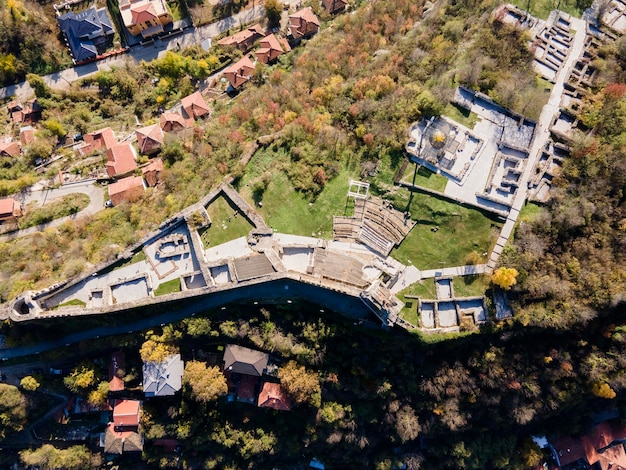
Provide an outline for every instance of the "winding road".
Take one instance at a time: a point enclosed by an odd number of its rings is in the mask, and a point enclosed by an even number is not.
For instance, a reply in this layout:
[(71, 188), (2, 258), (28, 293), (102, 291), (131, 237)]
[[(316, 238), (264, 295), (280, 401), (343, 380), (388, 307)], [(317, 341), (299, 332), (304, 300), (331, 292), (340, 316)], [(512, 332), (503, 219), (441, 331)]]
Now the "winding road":
[(68, 220), (76, 220), (85, 217), (90, 216), (103, 209), (104, 205), (104, 189), (96, 184), (94, 180), (84, 180), (79, 182), (66, 184), (56, 189), (50, 189), (48, 188), (27, 190), (14, 197), (24, 205), (35, 202), (42, 206), (49, 202), (61, 197), (71, 194), (80, 193), (85, 194), (89, 197), (90, 201), (87, 207), (75, 214), (68, 216), (59, 218), (47, 223), (31, 227), (6, 234), (0, 236), (0, 241), (4, 242), (12, 240), (39, 232), (47, 228), (58, 227)]

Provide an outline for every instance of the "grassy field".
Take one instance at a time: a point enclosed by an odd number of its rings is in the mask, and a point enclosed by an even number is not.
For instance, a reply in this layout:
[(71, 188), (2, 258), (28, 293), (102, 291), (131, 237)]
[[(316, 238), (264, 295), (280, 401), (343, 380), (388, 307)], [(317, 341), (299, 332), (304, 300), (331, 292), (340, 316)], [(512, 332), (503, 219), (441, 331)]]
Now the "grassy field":
[(557, 9), (565, 12), (580, 18), (584, 9), (580, 7), (580, 4), (585, 2), (573, 0), (514, 0), (511, 3), (526, 11), (528, 11), (534, 16), (543, 19), (547, 19), (551, 11)]
[[(404, 264), (412, 264), (422, 270), (451, 266), (465, 265), (468, 257), (473, 251), (480, 255), (485, 263), (487, 258), (482, 253), (488, 253), (496, 240), (502, 223), (487, 216), (481, 211), (415, 192), (410, 209), (412, 219), (418, 221), (416, 225), (398, 248), (394, 249), (390, 255)], [(396, 200), (396, 205), (401, 201)]]
[(181, 291), (180, 279), (177, 278), (160, 284), (154, 292), (155, 296), (160, 296)]
[(76, 306), (85, 307), (86, 305), (87, 304), (83, 301), (79, 299), (72, 299), (68, 301), (60, 304), (59, 305), (58, 307), (72, 306)]
[(518, 217), (517, 221), (518, 225), (521, 222), (530, 222), (540, 216), (544, 210), (542, 206), (532, 202), (527, 202), (522, 208)]
[(203, 229), (199, 231), (205, 248), (212, 246), (216, 246), (231, 240), (247, 235), (253, 227), (246, 218), (240, 215), (233, 217), (236, 209), (227, 202), (223, 197), (219, 197), (208, 206), (207, 211), (212, 221), (210, 227)]
[(449, 102), (443, 110), (443, 115), (461, 124), (470, 129), (473, 129), (478, 120), (478, 115), (470, 111)]
[[(415, 180), (415, 184), (417, 185), (443, 193), (447, 184), (448, 180), (445, 176), (439, 175), (422, 166), (418, 170)], [(409, 183), (413, 183), (413, 177), (415, 169), (415, 164), (410, 164), (407, 168), (402, 180)]]
[(27, 205), (24, 216), (19, 221), (19, 227), (22, 229), (46, 223), (59, 218), (74, 214), (84, 209), (89, 204), (90, 200), (88, 196), (82, 193), (78, 193), (65, 196), (49, 203), (42, 207)]
[[(324, 190), (312, 204), (301, 194), (296, 192), (285, 174), (279, 171), (273, 173), (271, 181), (264, 193), (262, 200), (263, 206), (257, 209), (268, 225), (280, 232), (300, 235), (321, 237), (328, 239), (332, 238), (332, 215), (343, 215), (346, 207), (346, 195), (351, 174), (348, 170), (344, 170), (327, 183)], [(250, 204), (253, 204), (252, 194), (244, 182), (241, 187), (240, 192)]]
[(488, 276), (484, 275), (478, 276), (469, 276), (455, 277), (453, 281), (454, 295), (457, 297), (482, 296), (489, 286), (490, 280)]

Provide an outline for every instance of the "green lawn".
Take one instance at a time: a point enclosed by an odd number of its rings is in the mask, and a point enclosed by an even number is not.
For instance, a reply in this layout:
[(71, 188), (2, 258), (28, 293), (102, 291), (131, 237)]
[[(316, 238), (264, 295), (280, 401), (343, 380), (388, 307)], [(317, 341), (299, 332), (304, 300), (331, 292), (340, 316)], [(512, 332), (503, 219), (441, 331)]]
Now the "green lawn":
[(76, 306), (85, 307), (86, 305), (87, 304), (83, 301), (79, 299), (73, 299), (66, 302), (59, 304), (58, 307), (72, 306)]
[(530, 11), (531, 15), (546, 20), (548, 17), (551, 11), (557, 9), (565, 12), (580, 18), (584, 9), (579, 6), (582, 2), (575, 0), (513, 0), (511, 3), (526, 11)]
[[(479, 210), (463, 206), (420, 193), (414, 193), (413, 201), (410, 210), (412, 219), (416, 221), (416, 225), (398, 248), (394, 249), (390, 255), (404, 264), (412, 264), (423, 270), (451, 266), (466, 265), (468, 256), (473, 252), (477, 252), (485, 263), (486, 256), (482, 257), (482, 253), (488, 253), (496, 240), (502, 223), (496, 219), (492, 219)], [(403, 201), (395, 200), (398, 207)], [(431, 230), (438, 227), (437, 231)]]
[(160, 284), (154, 292), (155, 296), (160, 296), (181, 291), (180, 279), (177, 278)]
[(66, 195), (61, 198), (54, 200), (42, 207), (34, 206), (27, 206), (23, 217), (19, 221), (19, 227), (22, 229), (46, 223), (59, 218), (75, 214), (84, 209), (89, 204), (90, 200), (87, 195), (80, 193)]
[[(447, 184), (448, 180), (445, 176), (439, 175), (422, 166), (420, 166), (416, 175), (415, 182), (416, 186), (420, 186), (443, 193)], [(402, 180), (408, 183), (412, 183), (416, 164), (412, 163), (408, 165)]]
[(414, 283), (398, 293), (397, 296), (405, 305), (400, 314), (402, 318), (416, 326), (418, 325), (418, 318), (419, 316), (417, 311), (418, 299), (409, 298), (405, 297), (408, 295), (420, 297), (422, 299), (436, 299), (436, 292), (434, 279), (424, 279), (424, 280)]
[(444, 109), (442, 114), (445, 116), (470, 129), (473, 129), (478, 120), (478, 115), (470, 111), (449, 102)]
[[(271, 181), (264, 193), (262, 199), (263, 206), (257, 209), (268, 225), (280, 232), (309, 236), (314, 236), (328, 239), (332, 238), (332, 215), (343, 215), (346, 207), (346, 197), (350, 175), (349, 170), (343, 170), (337, 176), (327, 183), (323, 192), (312, 203), (301, 194), (295, 191), (287, 176), (281, 171), (273, 172)], [(253, 204), (252, 194), (243, 180), (240, 192), (250, 204)]]
[(482, 296), (489, 286), (490, 281), (488, 276), (484, 275), (480, 275), (478, 276), (469, 276), (455, 277), (453, 280), (454, 295), (457, 297)]
[(216, 246), (226, 242), (243, 236), (247, 236), (249, 232), (253, 227), (246, 218), (239, 214), (236, 218), (234, 215), (236, 208), (230, 205), (228, 201), (222, 197), (219, 197), (208, 206), (207, 211), (212, 221), (210, 226), (199, 231), (205, 248), (212, 246)]
[(532, 202), (527, 202), (522, 208), (518, 217), (517, 221), (518, 225), (521, 222), (531, 222), (542, 214), (544, 210), (542, 206)]

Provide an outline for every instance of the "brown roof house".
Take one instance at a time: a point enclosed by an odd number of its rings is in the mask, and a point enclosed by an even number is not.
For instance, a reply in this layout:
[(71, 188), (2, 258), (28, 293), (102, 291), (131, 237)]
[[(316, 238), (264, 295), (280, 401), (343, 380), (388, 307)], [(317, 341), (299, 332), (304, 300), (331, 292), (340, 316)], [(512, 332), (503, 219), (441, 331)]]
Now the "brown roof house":
[(117, 142), (114, 133), (110, 127), (106, 127), (86, 134), (82, 137), (84, 141), (82, 145), (77, 148), (78, 152), (82, 157), (92, 152), (103, 148), (108, 150), (110, 148)]
[(154, 187), (159, 183), (161, 173), (164, 167), (162, 159), (158, 158), (151, 160), (148, 165), (142, 168), (142, 173), (149, 187)]
[(348, 4), (347, 0), (322, 0), (322, 5), (325, 11), (330, 14), (333, 14), (341, 12), (345, 10)]
[(109, 185), (108, 187), (110, 200), (114, 206), (124, 202), (134, 202), (144, 194), (145, 190), (145, 184), (143, 178), (140, 176), (129, 176)]
[(112, 178), (118, 175), (125, 174), (130, 172), (137, 168), (136, 159), (137, 156), (134, 148), (130, 142), (123, 142), (111, 146), (107, 151), (107, 162), (106, 166), (107, 174)]
[(136, 400), (115, 400), (113, 408), (113, 422), (109, 423), (103, 438), (101, 436), (101, 445), (104, 449), (105, 453), (119, 455), (129, 452), (141, 452), (143, 449), (143, 437), (138, 431), (139, 421), (141, 406), (141, 402)]
[(237, 62), (226, 68), (223, 72), (224, 76), (228, 79), (232, 88), (236, 89), (240, 87), (252, 78), (255, 69), (255, 65), (247, 55)]
[(0, 224), (9, 223), (17, 223), (17, 218), (22, 215), (21, 207), (20, 203), (13, 198), (5, 198), (0, 200)]
[(20, 155), (21, 151), (21, 146), (20, 142), (10, 140), (8, 141), (0, 141), (0, 156), (16, 157)]
[(226, 346), (224, 354), (224, 371), (229, 387), (229, 391), (239, 402), (254, 403), (258, 394), (258, 390), (260, 383), (260, 379), (267, 367), (269, 359), (269, 354), (232, 344)]
[(231, 36), (226, 36), (218, 41), (218, 45), (231, 46), (235, 47), (244, 52), (246, 52), (251, 49), (255, 42), (266, 35), (263, 29), (258, 23), (252, 26)]
[(148, 362), (143, 364), (143, 390), (146, 397), (169, 396), (174, 395), (182, 386), (182, 379), (184, 367), (180, 354), (169, 355), (163, 362)]
[(27, 125), (34, 123), (40, 118), (41, 110), (36, 98), (23, 104), (17, 100), (9, 103), (8, 108), (10, 116), (14, 123), (21, 123)]
[(163, 32), (165, 26), (173, 22), (173, 18), (168, 9), (165, 0), (120, 0), (119, 3), (120, 12), (125, 26), (131, 35), (136, 36), (140, 34), (144, 39)]
[(626, 470), (626, 454), (623, 444), (626, 440), (626, 427), (604, 421), (596, 426), (592, 432), (579, 438), (568, 436), (563, 437), (553, 443), (559, 468), (565, 468), (578, 462), (582, 464), (603, 470)]
[(164, 142), (164, 134), (159, 124), (155, 124), (135, 130), (139, 146), (140, 152), (147, 155), (153, 154), (159, 151)]
[(282, 387), (277, 383), (265, 382), (262, 387), (258, 397), (258, 407), (270, 408), (278, 410), (287, 411), (291, 411), (291, 401)]
[(287, 41), (283, 38), (279, 39), (273, 34), (272, 34), (262, 39), (259, 43), (260, 47), (255, 53), (258, 59), (262, 63), (267, 64), (272, 62), (285, 52), (289, 52), (291, 49)]
[(192, 94), (188, 96), (181, 99), (182, 108), (188, 119), (196, 119), (207, 115), (211, 112), (206, 102), (199, 91), (197, 91)]
[(125, 354), (121, 351), (117, 351), (112, 353), (109, 365), (109, 392), (117, 392), (125, 390), (125, 384), (121, 376), (125, 365)]
[(311, 8), (307, 7), (289, 16), (289, 26), (290, 32), (294, 39), (298, 40), (302, 38), (310, 37), (318, 32), (320, 24), (318, 17), (314, 14)]
[(25, 126), (20, 128), (20, 141), (22, 146), (24, 147), (30, 144), (34, 139), (34, 131), (33, 127), (29, 125), (30, 126)]
[(163, 112), (160, 117), (160, 126), (163, 132), (167, 132), (178, 131), (183, 129), (187, 127), (187, 123), (183, 117), (179, 113)]

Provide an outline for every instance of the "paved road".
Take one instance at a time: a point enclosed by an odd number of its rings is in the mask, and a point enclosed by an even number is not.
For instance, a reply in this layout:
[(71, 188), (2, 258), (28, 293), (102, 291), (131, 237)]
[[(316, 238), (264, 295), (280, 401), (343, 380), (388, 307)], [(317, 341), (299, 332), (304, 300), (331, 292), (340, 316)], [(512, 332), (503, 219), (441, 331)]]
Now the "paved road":
[(87, 207), (81, 211), (73, 215), (56, 219), (48, 223), (39, 225), (0, 236), (0, 241), (8, 241), (35, 233), (50, 227), (58, 227), (68, 220), (73, 220), (92, 215), (104, 208), (104, 189), (95, 184), (95, 180), (88, 180), (75, 183), (70, 183), (62, 186), (56, 189), (44, 189), (27, 191), (16, 196), (24, 205), (33, 202), (37, 202), (42, 206), (55, 199), (71, 194), (80, 193), (85, 194), (89, 197), (90, 201)]
[(527, 199), (528, 185), (531, 175), (535, 168), (542, 150), (550, 137), (549, 127), (555, 115), (558, 111), (564, 87), (564, 83), (576, 61), (581, 55), (584, 49), (584, 42), (586, 34), (586, 21), (571, 16), (571, 26), (575, 31), (574, 40), (567, 59), (558, 74), (547, 104), (543, 108), (537, 124), (536, 133), (529, 154), (529, 158), (519, 183), (519, 188), (512, 205), (511, 210), (503, 227), (499, 238), (487, 264), (487, 272), (491, 273), (496, 267), (502, 251), (514, 229), (519, 214)]
[[(140, 331), (167, 323), (171, 323), (218, 307), (229, 308), (228, 304), (239, 302), (280, 303), (290, 303), (296, 299), (302, 299), (319, 306), (321, 310), (326, 309), (363, 321), (369, 317), (369, 312), (360, 299), (321, 287), (286, 279), (272, 281), (239, 287), (209, 294), (196, 299), (188, 300), (183, 305), (170, 304), (168, 313), (128, 323), (97, 328), (28, 346), (0, 349), (0, 360), (36, 355), (44, 351), (71, 345), (85, 340)], [(112, 321), (124, 321), (123, 313), (114, 314)]]
[[(211, 24), (196, 28), (189, 28), (181, 34), (167, 39), (158, 39), (152, 44), (145, 46), (138, 45), (132, 48), (129, 53), (110, 57), (100, 61), (67, 69), (59, 72), (44, 76), (44, 80), (50, 87), (60, 89), (67, 89), (72, 82), (84, 78), (101, 70), (110, 70), (112, 66), (123, 66), (130, 58), (135, 62), (152, 60), (165, 54), (166, 50), (175, 50), (196, 44), (200, 44), (204, 40), (218, 36), (228, 30), (253, 21), (264, 16), (265, 12), (262, 2), (258, 2), (262, 4), (243, 10), (232, 16)], [(0, 88), (0, 98), (16, 95), (20, 99), (27, 99), (35, 93), (26, 81), (16, 85)]]

